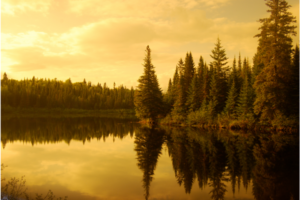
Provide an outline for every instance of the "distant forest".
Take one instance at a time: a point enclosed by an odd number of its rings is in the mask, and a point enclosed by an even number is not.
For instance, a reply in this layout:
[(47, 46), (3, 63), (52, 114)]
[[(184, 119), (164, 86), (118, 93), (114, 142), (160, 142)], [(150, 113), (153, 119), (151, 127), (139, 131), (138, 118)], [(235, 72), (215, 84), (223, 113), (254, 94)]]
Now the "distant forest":
[(1, 104), (5, 106), (24, 108), (57, 108), (98, 110), (101, 109), (133, 109), (134, 105), (133, 102), (134, 92), (133, 88), (128, 89), (122, 85), (118, 87), (110, 88), (106, 86), (105, 82), (103, 86), (101, 84), (93, 85), (89, 81), (88, 84), (84, 78), (83, 82), (72, 83), (70, 79), (64, 81), (41, 79), (36, 78), (20, 80), (8, 79), (7, 75), (5, 72), (3, 78), (1, 81)]

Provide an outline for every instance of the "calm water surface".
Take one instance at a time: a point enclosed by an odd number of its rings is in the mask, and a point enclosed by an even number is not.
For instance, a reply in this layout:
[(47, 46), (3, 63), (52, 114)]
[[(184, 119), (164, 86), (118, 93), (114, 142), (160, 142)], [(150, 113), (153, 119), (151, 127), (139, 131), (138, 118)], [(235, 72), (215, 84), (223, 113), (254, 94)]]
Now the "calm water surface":
[(129, 199), (161, 199), (165, 200), (200, 199), (299, 199), (299, 147), (298, 136), (277, 134), (234, 132), (226, 130), (206, 130), (191, 128), (171, 128), (165, 127), (147, 128), (128, 120), (96, 118), (10, 118), (2, 121), (1, 140), (1, 162), (7, 166), (2, 172), (2, 178), (8, 180), (12, 177), (18, 178), (25, 176), (28, 193), (41, 193), (46, 194), (50, 188), (56, 196), (68, 196), (68, 199), (106, 200)]

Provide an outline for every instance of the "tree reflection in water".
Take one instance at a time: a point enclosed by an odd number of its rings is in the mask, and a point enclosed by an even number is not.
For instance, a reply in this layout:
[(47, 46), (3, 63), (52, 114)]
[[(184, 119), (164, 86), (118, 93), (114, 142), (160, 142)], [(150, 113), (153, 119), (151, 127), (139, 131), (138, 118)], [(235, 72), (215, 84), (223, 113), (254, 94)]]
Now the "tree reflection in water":
[(206, 130), (194, 128), (157, 127), (147, 128), (123, 119), (83, 118), (44, 118), (40, 119), (30, 118), (15, 118), (8, 120), (2, 120), (1, 141), (4, 149), (7, 142), (17, 140), (34, 144), (39, 143), (52, 143), (64, 141), (69, 144), (71, 140), (89, 141), (94, 138), (104, 140), (110, 136), (116, 137), (121, 139), (127, 135), (133, 137), (135, 132), (134, 140), (138, 166), (143, 172), (143, 187), (145, 191), (145, 198), (148, 199), (150, 195), (150, 186), (155, 174), (155, 169), (164, 143), (166, 144), (173, 167), (175, 180), (182, 186), (187, 194), (192, 193), (192, 186), (195, 181), (201, 190), (209, 186), (211, 199), (224, 199), (227, 192), (231, 190), (234, 195), (240, 187), (251, 189), (255, 199), (259, 200), (280, 199), (299, 199), (299, 136), (276, 133), (271, 134), (257, 133), (234, 132), (226, 130)]
[(64, 141), (69, 144), (73, 140), (78, 140), (84, 143), (94, 138), (98, 140), (102, 139), (103, 141), (110, 136), (117, 137), (121, 139), (129, 134), (133, 138), (134, 128), (137, 124), (125, 119), (93, 118), (95, 117), (69, 118), (65, 118), (12, 118), (8, 120), (2, 120), (1, 141), (4, 149), (7, 142), (18, 140), (24, 142), (29, 142), (33, 145), (39, 143), (55, 143)]
[(253, 194), (257, 200), (262, 200), (299, 199), (299, 141), (297, 137), (293, 137), (285, 135), (277, 135), (267, 136), (263, 135), (259, 137), (259, 143), (255, 147), (253, 153), (256, 160), (256, 164), (253, 171)]
[(135, 146), (135, 150), (137, 154), (138, 166), (143, 172), (143, 187), (145, 191), (145, 199), (148, 199), (149, 197), (150, 188), (150, 184), (153, 179), (154, 173), (157, 163), (159, 156), (161, 155), (162, 145), (164, 142), (164, 132), (160, 129), (141, 127), (136, 130), (135, 141), (134, 140)]

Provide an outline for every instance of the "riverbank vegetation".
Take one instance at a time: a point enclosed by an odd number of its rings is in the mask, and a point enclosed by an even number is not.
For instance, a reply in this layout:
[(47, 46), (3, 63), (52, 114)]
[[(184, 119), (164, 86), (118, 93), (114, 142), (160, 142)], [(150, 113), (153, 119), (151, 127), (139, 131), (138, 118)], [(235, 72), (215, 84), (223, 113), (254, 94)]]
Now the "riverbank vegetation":
[[(10, 200), (17, 200), (21, 199), (28, 200), (67, 200), (68, 198), (66, 195), (63, 199), (63, 197), (56, 197), (53, 192), (50, 189), (45, 195), (36, 193), (37, 194), (31, 194), (28, 192), (28, 188), (26, 184), (26, 181), (25, 176), (20, 177), (22, 178), (18, 178), (14, 177), (9, 180), (4, 179), (6, 178), (1, 178), (1, 200), (9, 199)], [(1, 167), (1, 173), (5, 167), (7, 167), (2, 162)]]

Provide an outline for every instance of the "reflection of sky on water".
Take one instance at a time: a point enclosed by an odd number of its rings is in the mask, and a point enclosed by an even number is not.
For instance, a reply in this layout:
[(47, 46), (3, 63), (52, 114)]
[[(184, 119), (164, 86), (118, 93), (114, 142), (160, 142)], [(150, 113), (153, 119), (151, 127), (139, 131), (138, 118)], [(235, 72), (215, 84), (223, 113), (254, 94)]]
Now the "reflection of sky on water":
[[(3, 172), (3, 177), (9, 178), (25, 176), (28, 188), (33, 192), (44, 193), (51, 189), (57, 197), (68, 196), (68, 199), (143, 199), (144, 195), (142, 184), (142, 180), (143, 172), (137, 167), (136, 153), (134, 150), (134, 139), (127, 135), (122, 140), (118, 138), (113, 139), (113, 136), (109, 136), (105, 141), (93, 139), (83, 145), (82, 141), (72, 140), (70, 144), (63, 142), (56, 143), (36, 144), (32, 147), (31, 143), (15, 142), (6, 144), (5, 149), (1, 148), (2, 163), (8, 166)], [(154, 178), (150, 186), (150, 199), (210, 199), (210, 194), (211, 188), (207, 186), (202, 190), (199, 187), (197, 181), (194, 181), (191, 194), (186, 194), (183, 186), (179, 186), (176, 180), (172, 164), (166, 145), (163, 145), (162, 152), (154, 172)], [(248, 199), (253, 199), (252, 192), (250, 186), (247, 191), (241, 186), (240, 191), (235, 193), (235, 198)], [(225, 199), (233, 199), (230, 182), (228, 182), (226, 188)]]

